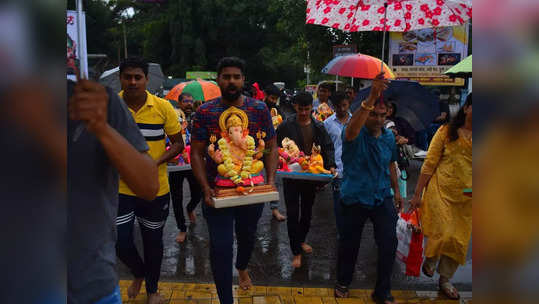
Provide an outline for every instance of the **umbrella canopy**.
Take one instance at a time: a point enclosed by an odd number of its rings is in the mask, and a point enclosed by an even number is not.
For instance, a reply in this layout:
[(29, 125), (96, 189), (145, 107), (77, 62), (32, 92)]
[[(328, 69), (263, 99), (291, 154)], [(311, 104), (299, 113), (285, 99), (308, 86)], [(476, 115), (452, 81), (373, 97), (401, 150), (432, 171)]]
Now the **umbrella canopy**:
[(215, 82), (211, 81), (207, 81), (200, 79), (194, 81), (184, 82), (179, 84), (172, 88), (169, 93), (165, 97), (165, 99), (174, 100), (178, 101), (178, 97), (184, 92), (190, 93), (193, 97), (194, 100), (206, 101), (214, 99), (221, 96), (221, 92), (219, 86)]
[[(360, 54), (355, 54), (351, 55), (339, 56), (333, 59), (322, 69), (322, 73), (348, 77), (367, 79), (374, 79), (380, 72), (381, 60), (371, 56)], [(387, 79), (394, 79), (395, 75), (385, 63), (383, 65), (384, 77)]]
[(448, 70), (443, 74), (445, 74), (451, 77), (460, 77), (464, 78), (471, 77), (472, 75), (472, 55), (470, 55), (460, 62)]
[[(156, 63), (149, 63), (148, 76), (148, 80), (147, 89), (150, 93), (154, 94), (161, 91), (163, 84), (165, 80), (165, 76), (164, 76), (160, 65)], [(114, 92), (120, 92), (121, 88), (121, 85), (119, 77), (119, 67), (117, 67), (106, 71), (102, 73), (99, 79), (99, 83), (103, 84), (104, 86), (108, 86), (113, 89)]]
[[(388, 87), (383, 93), (384, 99), (390, 98), (394, 99), (398, 109), (396, 116), (406, 119), (416, 131), (421, 131), (430, 125), (434, 119), (438, 116), (440, 111), (438, 99), (436, 95), (417, 82), (411, 81), (391, 80)], [(361, 101), (367, 98), (370, 92), (370, 87), (359, 91), (355, 99), (352, 103), (350, 108), (352, 112), (356, 110), (361, 105)]]
[(395, 31), (399, 32), (425, 28), (462, 25), (472, 17), (472, 0), (366, 0), (359, 1), (355, 0), (307, 0), (306, 23), (326, 26), (349, 32), (366, 31)]

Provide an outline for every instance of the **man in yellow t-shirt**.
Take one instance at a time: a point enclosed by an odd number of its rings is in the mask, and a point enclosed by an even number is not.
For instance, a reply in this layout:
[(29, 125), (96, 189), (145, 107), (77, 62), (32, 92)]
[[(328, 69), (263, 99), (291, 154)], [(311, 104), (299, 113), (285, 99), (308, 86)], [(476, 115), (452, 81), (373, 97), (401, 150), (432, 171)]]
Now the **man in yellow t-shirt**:
[[(144, 60), (137, 58), (127, 58), (120, 66), (120, 79), (122, 90), (119, 94), (126, 103), (150, 149), (149, 154), (158, 166), (159, 182), (160, 187), (156, 198), (152, 201), (147, 201), (136, 196), (130, 188), (121, 180), (119, 187), (119, 205), (116, 223), (118, 232), (117, 249), (118, 258), (130, 269), (135, 278), (128, 289), (128, 298), (135, 298), (139, 292), (143, 281), (145, 280), (148, 297), (148, 304), (161, 303), (162, 299), (157, 290), (163, 254), (163, 228), (169, 212), (170, 192), (167, 171), (167, 161), (173, 158), (181, 152), (184, 146), (178, 117), (171, 104), (167, 101), (149, 93), (146, 89), (148, 78), (148, 65)], [(137, 217), (140, 227), (143, 241), (144, 253), (144, 262), (141, 258), (133, 242), (133, 229), (135, 216)], [(171, 143), (169, 151), (165, 147), (165, 135), (169, 138)]]

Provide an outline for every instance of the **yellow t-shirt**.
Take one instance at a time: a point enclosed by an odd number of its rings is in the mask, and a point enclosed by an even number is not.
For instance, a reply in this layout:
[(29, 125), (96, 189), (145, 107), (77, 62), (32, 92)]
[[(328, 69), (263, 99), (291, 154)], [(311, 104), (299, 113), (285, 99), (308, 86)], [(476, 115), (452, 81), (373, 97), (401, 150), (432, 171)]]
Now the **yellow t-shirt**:
[[(135, 113), (130, 107), (129, 109), (143, 136), (144, 136), (149, 147), (149, 155), (155, 160), (162, 156), (165, 151), (165, 135), (171, 136), (181, 132), (181, 127), (179, 122), (177, 113), (169, 102), (146, 91), (147, 95), (146, 103)], [(168, 181), (167, 164), (163, 162), (158, 169), (159, 183), (160, 187), (157, 195), (160, 196), (169, 193), (170, 189)], [(119, 187), (119, 193), (127, 195), (135, 196), (134, 192), (126, 185), (124, 181), (120, 178)], [(123, 99), (123, 91), (118, 94)]]

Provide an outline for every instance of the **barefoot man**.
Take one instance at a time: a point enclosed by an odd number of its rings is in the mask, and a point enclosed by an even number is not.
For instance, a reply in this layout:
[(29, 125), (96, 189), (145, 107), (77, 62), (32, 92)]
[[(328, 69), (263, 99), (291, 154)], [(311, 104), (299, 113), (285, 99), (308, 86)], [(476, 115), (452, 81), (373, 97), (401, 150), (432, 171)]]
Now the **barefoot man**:
[(213, 196), (217, 171), (217, 165), (206, 153), (210, 140), (210, 136), (219, 133), (219, 116), (226, 110), (232, 106), (240, 109), (246, 113), (248, 117), (250, 135), (255, 138), (258, 131), (262, 131), (266, 133), (265, 142), (266, 152), (263, 159), (268, 184), (274, 185), (275, 175), (278, 160), (275, 133), (270, 113), (266, 105), (262, 102), (242, 95), (241, 90), (244, 84), (245, 63), (241, 59), (233, 57), (226, 57), (219, 61), (217, 69), (218, 76), (217, 81), (222, 93), (221, 97), (203, 104), (197, 111), (193, 120), (193, 129), (191, 147), (191, 163), (194, 174), (200, 184), (204, 194), (203, 214), (207, 222), (210, 238), (210, 253), (211, 267), (219, 298), (221, 304), (233, 304), (232, 284), (233, 272), (232, 266), (234, 235), (235, 231), (238, 246), (236, 262), (235, 266), (239, 274), (239, 284), (242, 289), (249, 289), (252, 285), (250, 278), (247, 271), (247, 266), (254, 247), (255, 237), (258, 222), (265, 204), (258, 204), (218, 209), (214, 208)]

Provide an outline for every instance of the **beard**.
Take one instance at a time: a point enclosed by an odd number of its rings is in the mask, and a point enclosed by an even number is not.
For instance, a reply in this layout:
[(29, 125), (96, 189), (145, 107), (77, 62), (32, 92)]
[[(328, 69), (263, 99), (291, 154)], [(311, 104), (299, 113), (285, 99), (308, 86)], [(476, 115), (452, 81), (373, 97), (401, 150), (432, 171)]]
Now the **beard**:
[[(238, 88), (232, 85), (230, 85), (226, 90), (222, 90), (222, 95), (223, 99), (230, 101), (234, 101), (240, 97), (241, 95), (241, 90)], [(230, 92), (230, 90), (235, 90), (235, 92)]]

